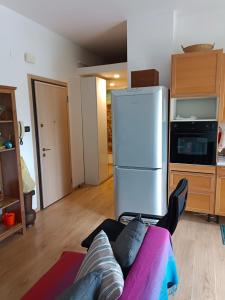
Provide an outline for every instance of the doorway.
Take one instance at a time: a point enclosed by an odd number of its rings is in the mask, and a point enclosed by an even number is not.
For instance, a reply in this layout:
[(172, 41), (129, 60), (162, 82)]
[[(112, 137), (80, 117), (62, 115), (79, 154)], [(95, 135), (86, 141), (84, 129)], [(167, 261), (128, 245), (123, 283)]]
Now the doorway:
[(114, 71), (110, 78), (108, 78), (106, 82), (107, 82), (106, 87), (107, 85), (106, 97), (107, 111), (107, 127), (108, 147), (108, 165), (109, 175), (112, 176), (113, 174), (113, 159), (112, 138), (112, 114), (111, 105), (112, 95), (112, 91), (118, 89), (125, 89), (128, 87), (127, 76), (127, 72), (125, 71), (120, 71), (118, 72)]
[[(88, 67), (79, 68), (79, 74), (81, 78), (90, 77), (96, 77), (104, 79), (106, 82), (106, 88), (105, 92), (106, 96), (105, 103), (106, 101), (107, 125), (99, 120), (99, 126), (102, 127), (106, 126), (107, 141), (108, 145), (105, 154), (104, 150), (104, 158), (105, 156), (109, 159), (107, 160), (108, 168), (108, 177), (113, 176), (113, 165), (112, 132), (112, 123), (111, 100), (111, 94), (112, 90), (119, 89), (124, 89), (128, 87), (128, 80), (127, 63), (120, 63), (118, 64), (104, 65), (100, 66)], [(86, 161), (84, 156), (84, 165), (88, 165), (90, 161)], [(90, 93), (90, 89), (86, 89)], [(81, 95), (81, 102), (83, 100)], [(81, 94), (82, 95), (82, 91)]]
[(68, 105), (68, 95), (67, 86), (58, 82), (44, 81), (39, 79), (31, 78), (32, 94), (32, 99), (36, 146), (37, 164), (39, 184), (40, 206), (41, 208), (45, 208), (72, 192), (72, 176), (71, 165), (70, 142), (69, 126)]

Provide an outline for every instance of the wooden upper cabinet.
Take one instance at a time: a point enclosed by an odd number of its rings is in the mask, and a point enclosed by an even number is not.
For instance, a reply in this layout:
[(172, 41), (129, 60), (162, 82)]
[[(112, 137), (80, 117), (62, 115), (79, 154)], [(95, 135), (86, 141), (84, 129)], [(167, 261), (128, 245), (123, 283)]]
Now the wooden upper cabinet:
[(216, 215), (225, 216), (225, 167), (217, 167), (217, 179), (216, 192), (216, 196), (215, 213)]
[(223, 54), (222, 50), (216, 50), (214, 51), (200, 52), (192, 53), (178, 54), (172, 55), (172, 79), (171, 96), (174, 97), (199, 96), (205, 96), (220, 95), (220, 85), (221, 69)]

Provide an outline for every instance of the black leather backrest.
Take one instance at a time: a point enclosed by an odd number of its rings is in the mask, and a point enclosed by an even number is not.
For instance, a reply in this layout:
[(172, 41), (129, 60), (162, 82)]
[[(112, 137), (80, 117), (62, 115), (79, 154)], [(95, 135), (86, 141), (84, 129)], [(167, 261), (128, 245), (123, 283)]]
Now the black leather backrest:
[(171, 195), (170, 200), (175, 201), (177, 201), (178, 209), (178, 213), (180, 217), (186, 206), (187, 195), (188, 191), (188, 183), (187, 179), (184, 178), (180, 180), (176, 188), (172, 194)]

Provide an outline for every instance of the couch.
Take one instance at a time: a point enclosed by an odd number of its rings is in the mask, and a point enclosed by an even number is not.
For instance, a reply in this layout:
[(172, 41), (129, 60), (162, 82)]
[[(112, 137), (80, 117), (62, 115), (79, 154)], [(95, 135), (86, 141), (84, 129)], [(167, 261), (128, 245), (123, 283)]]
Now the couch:
[[(175, 261), (171, 243), (171, 239), (169, 231), (163, 228), (151, 226), (148, 229), (143, 242), (135, 260), (126, 278), (122, 295), (118, 300), (164, 300), (168, 299), (168, 288), (172, 288), (175, 292), (178, 283), (178, 279)], [(72, 284), (83, 260), (85, 256), (85, 253), (72, 252), (64, 252), (54, 266), (45, 274), (34, 285), (22, 298), (22, 300), (55, 300), (66, 288)]]

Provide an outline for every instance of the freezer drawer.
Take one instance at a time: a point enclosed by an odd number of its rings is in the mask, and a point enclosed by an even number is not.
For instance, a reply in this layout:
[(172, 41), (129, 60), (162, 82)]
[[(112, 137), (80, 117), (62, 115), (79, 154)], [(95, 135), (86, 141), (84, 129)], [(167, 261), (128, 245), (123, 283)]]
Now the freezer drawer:
[(167, 210), (167, 186), (162, 169), (153, 170), (143, 169), (135, 169), (114, 167), (115, 198), (116, 218), (122, 213), (126, 211), (131, 212), (137, 212), (162, 216), (166, 214)]

